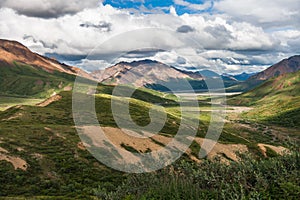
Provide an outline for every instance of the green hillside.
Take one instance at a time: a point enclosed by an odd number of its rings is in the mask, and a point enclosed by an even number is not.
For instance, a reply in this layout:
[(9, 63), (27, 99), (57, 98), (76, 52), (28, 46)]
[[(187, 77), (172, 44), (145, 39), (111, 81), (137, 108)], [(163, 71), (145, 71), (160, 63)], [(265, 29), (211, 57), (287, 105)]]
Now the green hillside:
[(252, 120), (263, 121), (269, 123), (279, 124), (280, 125), (290, 127), (300, 127), (300, 74), (300, 70), (299, 72), (287, 74), (271, 79), (267, 81), (258, 87), (252, 90), (241, 95), (236, 96), (230, 99), (229, 99), (228, 103), (234, 105), (251, 106), (255, 108), (243, 116), (247, 117)]
[(75, 76), (69, 75), (65, 73), (57, 72), (49, 73), (41, 69), (30, 66), (14, 62), (14, 66), (6, 66), (0, 65), (0, 95), (5, 96), (15, 96), (30, 97), (43, 98), (48, 97), (54, 93), (54, 92), (58, 92), (63, 90), (67, 86), (71, 84), (71, 82), (75, 80)]
[[(28, 106), (16, 106), (0, 113), (0, 147), (7, 151), (5, 155), (17, 157), (26, 161), (28, 166), (26, 171), (14, 169), (13, 165), (5, 161), (0, 161), (0, 178), (1, 184), (0, 188), (1, 196), (5, 196), (9, 195), (16, 196), (20, 195), (25, 196), (39, 195), (48, 196), (57, 196), (53, 199), (57, 199), (60, 196), (76, 197), (80, 199), (88, 199), (95, 194), (94, 189), (102, 187), (109, 191), (113, 191), (124, 181), (124, 174), (108, 168), (100, 163), (87, 151), (78, 147), (80, 140), (75, 129), (72, 114), (72, 92), (61, 92), (62, 99), (52, 103), (46, 107)], [(160, 93), (143, 89), (135, 93), (130, 105), (130, 112), (133, 119), (138, 125), (146, 125), (149, 121), (148, 111), (152, 104), (149, 102), (172, 104), (175, 100), (164, 99)], [(102, 126), (109, 127), (116, 127), (111, 111), (111, 98), (115, 98), (122, 103), (122, 98), (114, 97), (105, 93), (110, 93), (112, 86), (102, 86), (98, 87), (98, 94), (96, 94), (96, 109), (99, 122)], [(180, 115), (177, 108), (169, 108), (168, 113), (168, 118), (165, 126), (161, 132), (171, 135), (177, 132), (180, 121)]]

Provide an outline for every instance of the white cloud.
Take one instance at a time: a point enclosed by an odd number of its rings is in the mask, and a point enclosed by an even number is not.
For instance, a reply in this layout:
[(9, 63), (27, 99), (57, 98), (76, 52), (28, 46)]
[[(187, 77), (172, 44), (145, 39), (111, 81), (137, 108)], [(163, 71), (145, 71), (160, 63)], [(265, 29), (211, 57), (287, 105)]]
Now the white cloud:
[(281, 42), (282, 45), (285, 46), (289, 46), (288, 43), (294, 40), (296, 40), (300, 38), (300, 30), (279, 30), (281, 31), (277, 31), (272, 34), (274, 38), (280, 38)]
[(18, 13), (23, 14), (29, 16), (36, 17), (49, 18), (62, 16), (66, 14), (73, 14), (83, 10), (83, 9), (88, 8), (97, 7), (97, 6), (100, 1), (101, 0), (68, 0), (64, 1), (60, 0), (1, 0), (0, 3), (0, 7), (11, 8), (17, 11)]
[(178, 16), (176, 10), (174, 6), (171, 6), (169, 10), (171, 15), (176, 16)]
[(76, 64), (76, 66), (90, 72), (98, 70), (101, 70), (111, 66), (111, 63), (107, 62), (103, 60), (94, 60), (82, 59), (80, 63)]
[(279, 43), (276, 40), (266, 33), (265, 33), (263, 29), (259, 27), (256, 27), (248, 23), (243, 22), (243, 23), (234, 22), (231, 26), (227, 26), (229, 30), (230, 28), (233, 39), (231, 39), (230, 48), (234, 50), (267, 50), (272, 49)]

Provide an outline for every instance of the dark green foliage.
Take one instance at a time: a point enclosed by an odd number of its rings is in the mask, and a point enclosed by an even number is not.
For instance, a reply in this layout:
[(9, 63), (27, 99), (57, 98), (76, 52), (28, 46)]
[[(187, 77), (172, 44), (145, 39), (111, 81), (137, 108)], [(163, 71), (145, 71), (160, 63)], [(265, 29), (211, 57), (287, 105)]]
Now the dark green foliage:
[(270, 158), (279, 156), (275, 151), (270, 148), (266, 146), (265, 149), (266, 147), (266, 153), (267, 157), (271, 157)]
[(199, 154), (201, 147), (197, 142), (193, 141), (191, 145), (190, 146), (191, 152), (192, 150), (192, 155), (196, 156), (197, 158), (199, 155)]
[(229, 165), (223, 164), (217, 161), (213, 162), (206, 160), (199, 164), (192, 163), (184, 161), (178, 162), (172, 166), (154, 173), (132, 175), (128, 175), (126, 181), (118, 188), (116, 192), (111, 193), (103, 199), (174, 199), (174, 200), (189, 199), (298, 199), (300, 192), (300, 156), (299, 152), (293, 152), (292, 154), (281, 157), (275, 157), (258, 161), (245, 154), (242, 161), (238, 163), (233, 162)]

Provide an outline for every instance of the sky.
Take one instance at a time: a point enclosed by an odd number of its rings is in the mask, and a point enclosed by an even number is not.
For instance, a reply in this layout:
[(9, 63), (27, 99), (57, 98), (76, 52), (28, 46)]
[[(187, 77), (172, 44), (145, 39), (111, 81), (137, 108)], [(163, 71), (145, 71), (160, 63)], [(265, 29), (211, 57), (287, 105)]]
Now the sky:
[(254, 72), (261, 71), (273, 64), (285, 58), (300, 54), (300, 0), (215, 0), (101, 0), (65, 0), (0, 0), (0, 38), (20, 41), (34, 52), (58, 59), (62, 62), (82, 68), (88, 71), (102, 69), (120, 61), (130, 61), (146, 59), (157, 60), (179, 68), (191, 68), (208, 69), (223, 73), (237, 74), (243, 72)]

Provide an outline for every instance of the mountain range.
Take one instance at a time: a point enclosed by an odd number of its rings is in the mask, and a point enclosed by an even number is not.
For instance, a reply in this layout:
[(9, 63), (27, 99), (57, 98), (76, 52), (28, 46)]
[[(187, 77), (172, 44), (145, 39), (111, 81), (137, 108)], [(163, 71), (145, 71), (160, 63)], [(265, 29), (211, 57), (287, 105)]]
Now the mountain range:
[(221, 75), (213, 71), (209, 70), (201, 70), (194, 67), (185, 68), (187, 69), (187, 70), (199, 73), (204, 77), (212, 78), (216, 77), (220, 77), (220, 76), (224, 79), (231, 79), (237, 81), (244, 81), (248, 79), (250, 77), (256, 74), (257, 73), (249, 73), (243, 72), (240, 74), (235, 74), (235, 75), (224, 73)]
[(182, 91), (183, 90), (188, 90), (188, 87), (185, 87), (188, 82), (194, 90), (207, 90), (206, 80), (209, 80), (218, 79), (218, 78), (223, 80), (225, 87), (227, 87), (238, 84), (240, 82), (231, 76), (226, 76), (220, 75), (210, 70), (189, 70), (181, 69), (171, 66), (165, 64), (157, 61), (151, 60), (139, 60), (141, 61), (125, 62), (121, 62), (111, 67), (107, 68), (103, 70), (94, 71), (92, 74), (93, 78), (102, 83), (115, 85), (122, 84), (128, 84), (132, 85), (136, 87), (145, 87), (161, 91), (166, 91), (169, 89), (164, 86), (176, 85), (176, 90)]
[[(162, 85), (176, 85), (180, 91), (187, 88), (180, 88), (184, 81), (188, 81), (195, 90), (203, 90), (207, 89), (205, 81), (221, 77), (228, 91), (246, 91), (251, 89), (269, 79), (283, 74), (295, 72), (300, 69), (300, 56), (298, 55), (285, 59), (265, 70), (255, 74), (244, 73), (235, 75), (224, 74), (220, 75), (214, 71), (208, 70), (197, 70), (197, 68), (191, 68), (188, 70), (179, 69), (154, 60), (143, 60), (131, 62), (120, 62), (108, 68), (88, 73), (81, 69), (61, 63), (57, 60), (40, 55), (31, 51), (19, 42), (6, 40), (0, 40), (0, 65), (1, 71), (0, 90), (0, 94), (5, 94), (25, 96), (39, 95), (44, 96), (69, 88), (72, 82), (77, 75), (93, 80), (112, 85), (123, 84), (129, 84), (138, 87), (146, 87), (157, 90), (164, 91), (168, 90)], [(33, 88), (30, 92), (27, 88)]]

